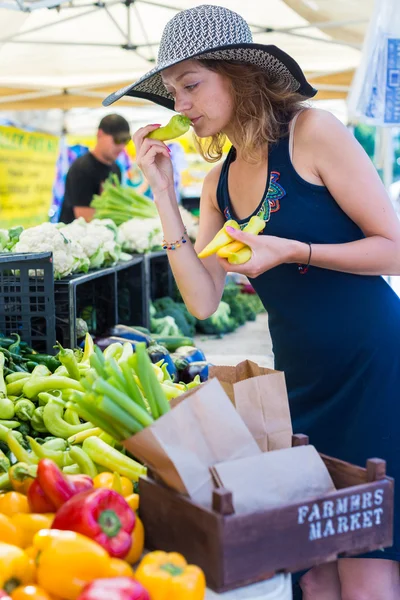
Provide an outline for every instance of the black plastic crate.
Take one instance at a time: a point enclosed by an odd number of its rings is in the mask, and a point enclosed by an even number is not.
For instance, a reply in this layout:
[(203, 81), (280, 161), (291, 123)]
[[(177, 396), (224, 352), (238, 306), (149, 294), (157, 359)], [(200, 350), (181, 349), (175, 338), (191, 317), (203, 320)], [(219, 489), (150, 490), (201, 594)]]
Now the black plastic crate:
[(76, 334), (76, 319), (81, 318), (86, 321), (90, 334), (95, 336), (104, 334), (108, 328), (118, 323), (144, 325), (148, 309), (148, 300), (143, 257), (137, 257), (127, 262), (121, 263), (113, 267), (94, 270), (86, 274), (79, 274), (68, 277), (55, 282), (56, 332), (57, 339), (63, 346), (72, 348), (77, 346), (78, 342)]
[(38, 351), (50, 354), (54, 353), (55, 331), (54, 282), (52, 256), (51, 252), (44, 253), (24, 253), (0, 254), (0, 331), (7, 335), (14, 332), (19, 334), (23, 340)]
[(145, 262), (141, 256), (134, 258), (129, 262), (118, 264), (115, 268), (116, 273), (117, 305), (117, 323), (128, 325), (138, 325), (145, 326), (149, 307), (149, 296), (147, 292), (147, 286), (145, 266)]
[(145, 255), (147, 266), (149, 286), (149, 296), (152, 301), (165, 296), (173, 296), (174, 292), (174, 280), (167, 256), (165, 252), (156, 252)]

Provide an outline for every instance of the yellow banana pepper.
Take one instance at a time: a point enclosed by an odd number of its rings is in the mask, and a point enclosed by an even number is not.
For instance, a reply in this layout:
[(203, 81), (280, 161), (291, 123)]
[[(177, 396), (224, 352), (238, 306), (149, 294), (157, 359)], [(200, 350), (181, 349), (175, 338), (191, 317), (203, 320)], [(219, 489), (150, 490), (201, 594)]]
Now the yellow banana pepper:
[(231, 227), (238, 230), (240, 227), (238, 223), (234, 220), (228, 220), (209, 243), (198, 255), (199, 258), (202, 259), (210, 256), (216, 253), (219, 249), (233, 241), (232, 237), (226, 232), (226, 226)]
[(111, 489), (118, 492), (125, 498), (133, 494), (133, 483), (127, 477), (121, 476), (117, 473), (104, 472), (99, 474), (93, 478), (94, 488), (102, 488)]
[(24, 549), (31, 546), (34, 537), (37, 532), (43, 529), (50, 529), (55, 516), (54, 514), (38, 514), (34, 513), (28, 514), (20, 513), (12, 516), (11, 519), (12, 524), (17, 527), (20, 533), (20, 542), (19, 546)]
[(111, 560), (106, 550), (92, 540), (78, 533), (70, 531), (42, 530), (35, 535), (33, 542), (34, 549), (38, 551), (36, 556), (37, 570), (37, 583), (48, 592), (55, 595), (62, 593), (63, 598), (67, 600), (76, 600), (80, 594), (85, 585), (97, 578), (108, 577), (111, 571)]
[(143, 553), (144, 547), (145, 532), (143, 524), (140, 518), (136, 514), (136, 520), (134, 529), (132, 533), (132, 543), (131, 548), (128, 554), (124, 559), (127, 563), (132, 564), (136, 564), (140, 559)]
[[(251, 217), (247, 225), (244, 227), (243, 232), (250, 233), (254, 235), (258, 235), (264, 229), (266, 224), (264, 220), (256, 214), (255, 216)], [(228, 258), (230, 254), (235, 253), (244, 248), (247, 245), (237, 240), (236, 240), (220, 248), (217, 252), (217, 256), (224, 258)]]
[(244, 247), (236, 252), (231, 253), (228, 258), (228, 262), (231, 264), (239, 265), (243, 264), (247, 262), (251, 259), (252, 255), (252, 250), (247, 246)]
[(33, 583), (34, 579), (34, 567), (33, 562), (23, 550), (10, 544), (0, 542), (0, 589), (2, 589), (8, 593), (10, 593), (17, 587), (22, 584), (26, 584)]
[(159, 551), (155, 551), (148, 554), (143, 558), (135, 573), (135, 578), (146, 588), (149, 593), (151, 600), (197, 600), (203, 600), (205, 596), (206, 586), (205, 577), (203, 571), (198, 567), (194, 565), (188, 565), (183, 556), (177, 553), (168, 553)]
[(11, 518), (7, 516), (0, 513), (0, 542), (2, 542), (16, 546), (21, 548), (22, 537), (22, 533), (18, 527), (12, 522)]
[(26, 496), (18, 492), (11, 491), (4, 494), (0, 494), (0, 513), (10, 516), (19, 513), (29, 513), (29, 506), (28, 501)]

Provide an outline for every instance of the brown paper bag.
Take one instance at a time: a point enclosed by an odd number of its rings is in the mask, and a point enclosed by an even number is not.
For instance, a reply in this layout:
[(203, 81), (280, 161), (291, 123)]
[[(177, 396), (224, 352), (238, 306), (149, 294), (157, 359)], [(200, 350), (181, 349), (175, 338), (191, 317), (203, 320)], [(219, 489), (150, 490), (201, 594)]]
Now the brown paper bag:
[(210, 369), (210, 377), (216, 377), (231, 400), (259, 446), (262, 452), (291, 447), (292, 439), (292, 427), (285, 378), (282, 372), (261, 367), (252, 361), (246, 360), (234, 367), (226, 366), (215, 366)]
[(260, 455), (222, 463), (214, 465), (211, 469), (214, 479), (219, 487), (223, 487), (232, 492), (233, 505), (237, 515), (259, 511), (289, 503), (308, 500), (334, 491), (335, 487), (326, 466), (313, 446), (307, 445), (265, 453)]
[(150, 467), (168, 486), (181, 493), (187, 494), (195, 501), (210, 508), (214, 486), (209, 468), (217, 463), (260, 454), (260, 450), (251, 434), (230, 401), (217, 379), (212, 379), (201, 386), (180, 397), (173, 409), (150, 426), (124, 442), (125, 447), (135, 456)]

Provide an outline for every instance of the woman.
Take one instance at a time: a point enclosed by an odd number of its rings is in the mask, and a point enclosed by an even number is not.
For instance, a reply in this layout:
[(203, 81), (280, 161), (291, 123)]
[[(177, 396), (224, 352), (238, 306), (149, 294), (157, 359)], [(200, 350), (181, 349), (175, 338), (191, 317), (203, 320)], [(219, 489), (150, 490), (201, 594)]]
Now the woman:
[[(226, 272), (235, 271), (249, 276), (267, 309), (277, 368), (286, 374), (294, 431), (307, 433), (319, 451), (362, 465), (368, 457), (377, 456), (387, 459), (389, 475), (398, 475), (397, 440), (400, 418), (397, 398), (400, 381), (400, 301), (380, 275), (400, 275), (400, 226), (375, 169), (350, 133), (330, 114), (304, 106), (304, 100), (316, 94), (293, 59), (275, 47), (253, 44), (249, 27), (240, 16), (222, 7), (202, 6), (179, 13), (167, 24), (161, 41), (158, 66), (134, 84), (106, 99), (107, 106), (124, 94), (146, 98), (190, 117), (195, 134), (202, 140), (202, 154), (209, 160), (220, 159), (225, 135), (233, 145), (225, 162), (216, 166), (205, 178), (200, 205), (200, 229), (195, 249), (187, 240), (174, 192), (173, 173), (168, 148), (163, 142), (145, 137), (159, 125), (145, 126), (134, 135), (138, 163), (152, 188), (163, 227), (170, 263), (186, 306), (201, 320), (215, 312), (222, 295)], [(395, 545), (387, 550), (314, 568), (302, 577), (301, 584), (305, 600), (394, 600), (400, 598), (399, 566), (400, 554), (399, 525), (396, 521)], [(245, 242), (253, 251), (250, 262), (236, 267), (215, 256), (200, 261), (197, 256), (229, 217), (244, 225), (253, 214), (262, 214), (267, 223), (263, 235), (255, 236), (232, 229), (231, 238)]]

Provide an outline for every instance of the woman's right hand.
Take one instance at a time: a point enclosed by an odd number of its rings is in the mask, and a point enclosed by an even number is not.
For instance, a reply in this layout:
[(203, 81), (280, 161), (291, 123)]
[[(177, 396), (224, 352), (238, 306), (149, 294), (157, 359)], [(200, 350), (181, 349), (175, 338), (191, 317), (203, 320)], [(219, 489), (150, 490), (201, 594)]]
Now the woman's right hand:
[(161, 193), (169, 189), (174, 189), (174, 177), (172, 164), (168, 147), (162, 141), (151, 139), (146, 137), (150, 132), (158, 128), (160, 125), (149, 125), (139, 129), (133, 136), (133, 140), (136, 150), (136, 161), (147, 180), (152, 190), (153, 194)]

